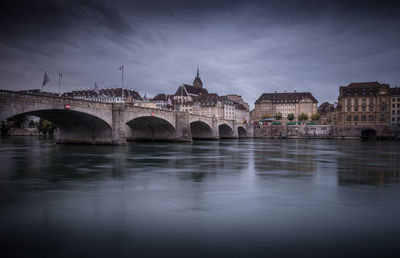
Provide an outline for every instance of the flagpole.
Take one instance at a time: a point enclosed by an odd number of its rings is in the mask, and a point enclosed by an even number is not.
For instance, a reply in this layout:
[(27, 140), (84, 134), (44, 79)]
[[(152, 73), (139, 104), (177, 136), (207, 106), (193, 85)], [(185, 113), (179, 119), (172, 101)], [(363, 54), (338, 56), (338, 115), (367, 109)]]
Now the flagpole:
[(120, 68), (120, 69), (122, 73), (122, 90), (121, 97), (123, 102), (124, 98), (124, 67), (123, 64)]
[(59, 94), (61, 97), (61, 90), (60, 92), (61, 86), (61, 79), (62, 75), (63, 74), (59, 73)]

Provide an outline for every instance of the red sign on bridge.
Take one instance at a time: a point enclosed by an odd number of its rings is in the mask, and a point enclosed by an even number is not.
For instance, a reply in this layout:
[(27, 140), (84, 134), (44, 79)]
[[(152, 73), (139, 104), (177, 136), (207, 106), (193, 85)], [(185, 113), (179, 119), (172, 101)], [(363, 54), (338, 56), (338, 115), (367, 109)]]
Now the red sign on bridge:
[(65, 104), (65, 109), (69, 110), (71, 108), (70, 104)]

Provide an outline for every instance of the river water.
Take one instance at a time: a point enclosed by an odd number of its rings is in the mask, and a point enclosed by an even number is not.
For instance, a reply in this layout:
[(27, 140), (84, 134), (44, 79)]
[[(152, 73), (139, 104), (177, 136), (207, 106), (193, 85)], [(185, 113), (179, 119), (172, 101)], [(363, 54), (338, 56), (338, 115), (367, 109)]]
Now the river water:
[(23, 138), (14, 137), (0, 140), (0, 239), (3, 253), (12, 257), (269, 257), (400, 257), (400, 143), (395, 141), (319, 140), (296, 140), (258, 139), (207, 141), (180, 144), (168, 143), (131, 143), (127, 146), (56, 145), (51, 139)]

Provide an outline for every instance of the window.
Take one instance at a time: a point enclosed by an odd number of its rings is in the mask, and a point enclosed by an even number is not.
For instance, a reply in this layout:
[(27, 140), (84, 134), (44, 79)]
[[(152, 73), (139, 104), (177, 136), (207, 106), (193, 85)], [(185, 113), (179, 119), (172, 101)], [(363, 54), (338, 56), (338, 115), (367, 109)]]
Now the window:
[(392, 114), (394, 115), (395, 114), (395, 110), (392, 110)]
[(351, 115), (347, 115), (347, 119), (345, 120), (350, 121), (351, 121)]
[(351, 112), (351, 107), (349, 105), (347, 108), (347, 112)]
[(357, 104), (358, 106), (358, 99), (357, 98), (354, 100), (356, 106)]
[(371, 121), (374, 121), (374, 116), (373, 115), (369, 115), (369, 119), (367, 120)]
[(372, 105), (370, 106), (369, 107), (369, 111), (373, 111), (373, 105)]
[(364, 105), (362, 108), (363, 113), (364, 112), (366, 112), (366, 107)]
[(359, 119), (358, 115), (355, 115), (354, 117), (354, 121), (358, 121), (358, 117)]
[(362, 104), (366, 104), (366, 98), (363, 98), (362, 100)]
[(380, 117), (380, 121), (385, 121), (386, 119), (384, 114), (381, 114)]
[(400, 104), (397, 104), (397, 108), (400, 108)]
[(395, 108), (396, 105), (394, 104), (392, 104), (392, 108)]
[(348, 105), (351, 105), (351, 99), (348, 99), (347, 102)]
[(358, 108), (357, 105), (354, 109), (355, 112), (358, 112)]
[(361, 117), (361, 121), (366, 121), (366, 115), (362, 115)]
[(369, 103), (372, 104), (374, 103), (374, 99), (372, 98), (370, 98)]

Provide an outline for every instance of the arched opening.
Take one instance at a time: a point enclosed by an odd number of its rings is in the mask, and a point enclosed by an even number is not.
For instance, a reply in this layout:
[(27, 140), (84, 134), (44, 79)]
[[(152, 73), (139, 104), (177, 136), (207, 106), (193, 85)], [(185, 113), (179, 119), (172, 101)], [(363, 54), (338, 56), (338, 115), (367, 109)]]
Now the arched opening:
[(219, 137), (222, 139), (227, 139), (234, 138), (234, 134), (232, 128), (228, 125), (224, 124), (220, 124), (222, 125), (219, 125), (218, 130), (219, 128)]
[(44, 110), (32, 111), (15, 115), (16, 116), (24, 115), (36, 116), (53, 123), (56, 127), (56, 142), (59, 143), (93, 144), (112, 144), (112, 129), (110, 125), (102, 119), (86, 113), (69, 110), (53, 109), (55, 110)]
[(366, 129), (362, 131), (361, 132), (361, 138), (364, 139), (376, 139), (377, 137), (377, 131), (374, 129)]
[(246, 130), (244, 127), (239, 126), (238, 129), (238, 134), (239, 138), (243, 138), (247, 137)]
[(127, 138), (128, 141), (176, 141), (176, 131), (174, 127), (167, 121), (163, 119), (157, 117), (151, 116), (146, 116), (144, 117), (140, 117), (132, 120), (127, 123), (131, 130)]
[(212, 130), (210, 126), (206, 123), (201, 121), (196, 121), (191, 123), (190, 122), (190, 127), (191, 131), (192, 139), (197, 140), (212, 139)]

